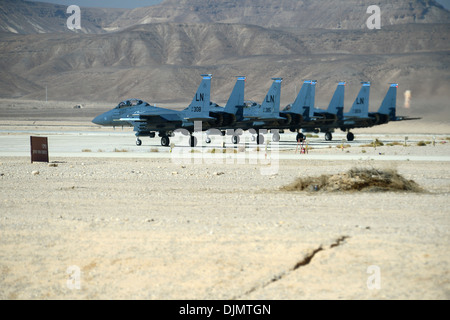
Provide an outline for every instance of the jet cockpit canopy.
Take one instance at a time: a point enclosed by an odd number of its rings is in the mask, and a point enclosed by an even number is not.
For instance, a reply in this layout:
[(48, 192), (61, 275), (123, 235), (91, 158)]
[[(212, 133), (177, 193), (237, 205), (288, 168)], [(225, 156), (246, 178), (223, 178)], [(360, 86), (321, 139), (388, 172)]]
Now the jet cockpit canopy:
[(120, 102), (116, 108), (122, 108), (136, 106), (144, 104), (144, 105), (149, 106), (149, 104), (148, 103), (143, 101), (139, 99), (130, 99)]

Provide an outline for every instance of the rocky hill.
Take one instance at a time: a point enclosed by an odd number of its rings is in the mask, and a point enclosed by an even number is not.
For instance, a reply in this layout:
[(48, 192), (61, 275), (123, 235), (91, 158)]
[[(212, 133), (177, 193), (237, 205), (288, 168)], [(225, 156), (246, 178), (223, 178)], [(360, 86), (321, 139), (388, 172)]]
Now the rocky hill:
[(302, 28), (351, 29), (365, 29), (367, 20), (370, 16), (367, 12), (367, 8), (372, 5), (378, 5), (381, 10), (381, 26), (415, 23), (446, 23), (450, 21), (450, 13), (435, 1), (431, 0), (342, 0), (338, 1), (332, 0), (238, 0), (165, 0), (159, 5), (144, 8), (140, 8), (125, 12), (119, 19), (112, 23), (111, 27), (121, 28), (137, 24), (169, 22), (196, 23), (229, 23), (250, 24), (273, 28)]
[[(247, 75), (246, 98), (261, 101), (274, 76), (283, 77), (282, 104), (292, 103), (304, 79), (318, 79), (316, 103), (321, 107), (327, 105), (338, 81), (347, 80), (346, 106), (350, 106), (359, 89), (360, 81), (372, 81), (371, 104), (373, 110), (380, 103), (390, 82), (400, 83), (398, 103), (402, 106), (404, 92), (409, 89), (412, 94), (412, 112), (418, 114), (438, 114), (448, 109), (450, 94), (450, 23), (440, 23), (448, 11), (444, 10), (433, 1), (401, 1), (412, 7), (411, 12), (422, 12), (420, 21), (425, 23), (408, 23), (410, 15), (399, 16), (393, 25), (382, 25), (381, 30), (371, 30), (355, 25), (355, 29), (335, 29), (326, 15), (321, 20), (319, 13), (315, 25), (323, 28), (297, 27), (269, 28), (254, 24), (224, 23), (234, 16), (224, 9), (228, 3), (230, 12), (236, 12), (236, 22), (242, 4), (248, 4), (247, 18), (253, 11), (259, 13), (261, 21), (268, 20), (295, 3), (299, 6), (313, 7), (319, 2), (324, 5), (324, 9), (316, 9), (325, 14), (332, 1), (280, 1), (276, 2), (263, 0), (221, 1), (220, 11), (216, 0), (190, 0), (178, 1), (180, 14), (174, 15), (168, 10), (166, 20), (174, 20), (183, 17), (190, 22), (161, 22), (147, 21), (148, 12), (176, 6), (174, 1), (166, 0), (161, 5), (137, 10), (118, 10), (112, 15), (108, 9), (92, 9), (92, 18), (83, 10), (82, 17), (85, 30), (81, 32), (53, 31), (29, 17), (39, 17), (32, 12), (26, 19), (30, 6), (21, 14), (8, 14), (7, 22), (16, 30), (0, 32), (0, 98), (45, 99), (45, 87), (50, 100), (91, 101), (115, 103), (126, 98), (137, 97), (153, 103), (189, 103), (203, 73), (213, 73), (212, 99), (223, 104), (232, 90), (235, 75)], [(62, 19), (49, 4), (38, 5), (34, 2), (35, 10), (40, 7), (43, 22), (53, 15), (55, 20)], [(207, 10), (215, 13), (210, 20), (193, 23), (194, 17)], [(345, 0), (339, 8), (344, 12), (345, 5), (356, 1)], [(114, 25), (118, 21), (124, 24), (133, 21), (131, 26)], [(0, 7), (0, 14), (5, 14), (5, 7)], [(195, 3), (204, 5), (192, 10)], [(88, 29), (88, 21), (92, 22), (92, 29)], [(117, 32), (105, 32), (118, 27)], [(388, 2), (378, 1), (381, 7)], [(401, 2), (392, 0), (391, 6)], [(11, 1), (5, 0), (1, 5)]]
[(0, 43), (0, 97), (12, 97), (32, 99), (43, 99), (46, 85), (49, 89), (49, 98), (54, 100), (109, 101), (113, 103), (129, 97), (138, 97), (153, 102), (185, 101), (190, 99), (197, 86), (200, 73), (213, 73), (213, 100), (225, 101), (234, 83), (233, 76), (242, 74), (248, 77), (246, 94), (249, 99), (261, 100), (269, 86), (273, 76), (284, 77), (282, 102), (287, 104), (292, 101), (303, 80), (310, 78), (319, 80), (317, 102), (324, 104), (328, 102), (337, 81), (348, 80), (347, 96), (350, 101), (358, 89), (360, 81), (369, 80), (373, 83), (373, 101), (381, 100), (389, 82), (399, 82), (402, 89), (412, 90), (414, 97), (435, 97), (437, 93), (448, 96), (450, 55), (450, 25), (442, 24), (392, 26), (375, 31), (359, 31), (307, 30), (295, 34), (256, 26), (229, 24), (171, 24), (163, 23), (137, 26), (117, 33), (97, 35), (74, 34), (70, 35), (48, 34), (24, 36), (20, 35), (4, 34)]
[[(21, 34), (48, 33), (75, 33), (68, 29), (66, 23), (71, 14), (66, 13), (68, 6), (39, 2), (19, 0), (0, 0), (0, 31)], [(126, 9), (82, 8), (81, 20), (81, 25), (82, 29), (76, 32), (83, 33), (103, 33), (108, 31), (108, 26), (126, 12)]]
[[(378, 5), (381, 10), (381, 27), (393, 25), (416, 23), (448, 23), (450, 19), (450, 12), (446, 10), (434, 0), (351, 0), (282, 0), (275, 1), (271, 0), (166, 0), (158, 5), (134, 9), (117, 9), (81, 8), (82, 20), (82, 29), (77, 32), (86, 33), (100, 33), (120, 30), (140, 24), (157, 23), (224, 23), (247, 24), (262, 26), (266, 28), (303, 29), (323, 28), (328, 29), (367, 29), (366, 22), (371, 14), (367, 14), (367, 8), (372, 5)], [(0, 31), (25, 34), (32, 33), (62, 33), (72, 32), (66, 26), (67, 18), (71, 15), (66, 13), (67, 6), (38, 2), (19, 0), (1, 0), (0, 5)]]

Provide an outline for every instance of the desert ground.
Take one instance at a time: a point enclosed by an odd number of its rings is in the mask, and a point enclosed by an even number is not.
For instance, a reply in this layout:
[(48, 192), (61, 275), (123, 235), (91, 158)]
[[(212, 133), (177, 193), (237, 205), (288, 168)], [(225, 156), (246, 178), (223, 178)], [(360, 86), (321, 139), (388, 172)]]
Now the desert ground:
[[(324, 142), (322, 135), (308, 137), (308, 153), (301, 153), (291, 134), (283, 135), (279, 144), (270, 143), (258, 148), (250, 139), (236, 148), (218, 138), (210, 145), (203, 144), (192, 151), (177, 139), (173, 150), (161, 147), (157, 138), (143, 140), (143, 146), (137, 148), (132, 130), (125, 128), (100, 128), (89, 122), (102, 108), (65, 109), (68, 114), (61, 114), (50, 108), (36, 109), (13, 116), (11, 104), (2, 104), (0, 124), (0, 299), (348, 299), (450, 299), (450, 218), (450, 129), (447, 123), (408, 122), (355, 131), (355, 142), (345, 142), (343, 133), (335, 132), (334, 142)], [(424, 190), (419, 192), (397, 191), (286, 191), (282, 188), (299, 178), (341, 173), (353, 168), (375, 168), (381, 170), (395, 170), (408, 180), (414, 180)], [(29, 136), (47, 136), (49, 143), (50, 163), (30, 163)], [(377, 138), (384, 146), (370, 145)]]

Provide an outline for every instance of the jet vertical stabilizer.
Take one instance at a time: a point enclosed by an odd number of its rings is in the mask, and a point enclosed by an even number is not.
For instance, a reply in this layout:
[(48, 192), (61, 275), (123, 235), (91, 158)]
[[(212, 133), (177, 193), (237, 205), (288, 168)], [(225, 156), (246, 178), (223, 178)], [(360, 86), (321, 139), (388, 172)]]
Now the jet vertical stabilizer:
[(268, 92), (261, 106), (261, 110), (260, 119), (268, 118), (273, 119), (280, 118), (279, 114), (280, 112), (280, 106), (281, 86), (282, 78), (272, 78), (273, 82), (271, 87)]
[(331, 114), (335, 114), (339, 120), (343, 119), (344, 100), (345, 92), (345, 88), (346, 84), (344, 81), (340, 81), (327, 109), (326, 112)]
[(300, 114), (306, 119), (308, 119), (310, 115), (311, 103), (311, 91), (312, 91), (311, 87), (312, 81), (310, 80), (305, 80), (296, 98), (296, 99), (288, 111), (291, 113)]
[(216, 104), (212, 103), (212, 107), (210, 110), (210, 116), (216, 119), (212, 125), (215, 129), (222, 128), (229, 128), (236, 124), (236, 121), (240, 121), (243, 119), (244, 97), (245, 86), (246, 76), (238, 76), (236, 83), (230, 96), (225, 106), (226, 107), (221, 107)]
[(244, 105), (244, 99), (245, 85), (246, 77), (244, 76), (238, 76), (237, 79), (236, 83), (232, 92), (225, 106), (224, 111), (231, 114), (237, 114), (238, 110), (238, 107)]
[(362, 84), (360, 91), (349, 112), (344, 115), (347, 117), (368, 118), (369, 108), (369, 102), (370, 86), (370, 82), (361, 82)]
[(391, 84), (385, 97), (378, 111), (379, 114), (389, 115), (389, 121), (395, 121), (396, 117), (396, 101), (398, 84), (394, 83), (392, 84)]
[(206, 74), (202, 75), (203, 79), (189, 107), (184, 110), (185, 114), (185, 119), (189, 121), (202, 120), (212, 120), (214, 119), (209, 117), (210, 101), (210, 95), (212, 74)]

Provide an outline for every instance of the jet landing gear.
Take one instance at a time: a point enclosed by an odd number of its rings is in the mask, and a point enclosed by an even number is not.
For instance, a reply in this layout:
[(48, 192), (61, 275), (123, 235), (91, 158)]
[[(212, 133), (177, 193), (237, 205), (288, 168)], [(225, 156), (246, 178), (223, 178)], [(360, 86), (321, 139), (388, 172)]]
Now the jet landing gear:
[(161, 146), (162, 146), (166, 147), (170, 145), (170, 138), (167, 136), (162, 136), (161, 139)]
[[(353, 133), (349, 131), (347, 134), (347, 141), (352, 142), (350, 141), (354, 141), (354, 135)], [(332, 133), (330, 132), (326, 132), (325, 135), (325, 140), (328, 141), (332, 141)]]
[(275, 142), (279, 142), (281, 137), (280, 138), (280, 133), (276, 132), (274, 134), (273, 132), (272, 141)]
[(197, 138), (191, 134), (189, 139), (189, 143), (190, 147), (196, 147), (197, 143)]
[(142, 144), (142, 140), (140, 140), (137, 136), (136, 140), (136, 144), (137, 146), (141, 146)]
[(354, 135), (353, 133), (349, 131), (347, 134), (347, 141), (352, 142), (350, 141), (354, 141)]
[(155, 137), (155, 133), (153, 132), (140, 132), (135, 134), (136, 136), (136, 144), (137, 146), (141, 146), (142, 144), (142, 140), (138, 137), (147, 136), (151, 138), (153, 138)]
[(160, 131), (158, 135), (161, 139), (161, 146), (166, 147), (168, 147), (170, 144), (170, 136), (174, 135), (171, 133), (173, 132), (168, 132)]
[(257, 135), (255, 136), (256, 135), (252, 135), (251, 139), (252, 141), (256, 141), (256, 144), (259, 145), (263, 145), (265, 140), (264, 135), (258, 131), (257, 131), (254, 133), (252, 133)]
[(256, 141), (257, 145), (263, 145), (264, 143), (264, 135), (259, 133), (259, 131), (256, 137)]
[[(161, 138), (161, 145), (164, 146), (169, 146), (170, 142), (170, 141), (169, 137), (165, 136)], [(136, 139), (136, 144), (137, 146), (141, 146), (142, 145), (142, 141), (138, 136)]]

